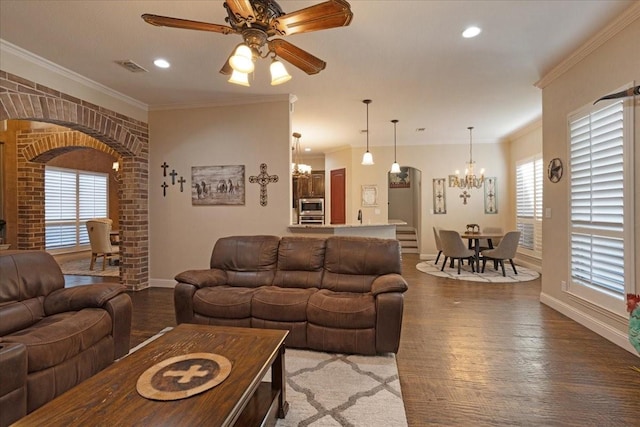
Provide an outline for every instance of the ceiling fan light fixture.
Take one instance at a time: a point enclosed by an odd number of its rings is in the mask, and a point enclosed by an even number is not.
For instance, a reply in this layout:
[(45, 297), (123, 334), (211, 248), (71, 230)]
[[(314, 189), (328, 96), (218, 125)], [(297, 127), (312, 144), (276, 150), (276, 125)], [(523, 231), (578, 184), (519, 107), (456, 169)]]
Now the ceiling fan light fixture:
[(240, 71), (233, 70), (233, 71), (230, 78), (229, 78), (228, 82), (235, 84), (244, 86), (249, 87), (250, 85), (248, 79), (248, 73), (238, 72)]
[(280, 61), (274, 58), (270, 66), (271, 80), (271, 85), (278, 85), (286, 82), (291, 80), (292, 76), (288, 73), (283, 63)]
[(229, 57), (229, 65), (236, 71), (243, 73), (250, 73), (254, 71), (255, 65), (253, 61), (253, 54), (251, 50), (248, 46), (244, 44), (240, 44), (236, 49), (233, 56)]

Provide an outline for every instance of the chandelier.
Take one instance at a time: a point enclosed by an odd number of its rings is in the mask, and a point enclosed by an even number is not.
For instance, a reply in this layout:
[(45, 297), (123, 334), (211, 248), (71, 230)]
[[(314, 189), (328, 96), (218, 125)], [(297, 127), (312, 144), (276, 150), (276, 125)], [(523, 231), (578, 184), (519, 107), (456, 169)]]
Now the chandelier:
[(292, 151), (294, 151), (294, 162), (291, 163), (291, 172), (293, 177), (298, 178), (308, 178), (311, 173), (312, 169), (310, 165), (302, 164), (299, 159), (300, 149), (300, 144), (299, 140), (301, 136), (301, 133), (294, 132), (292, 135), (296, 141), (292, 147)]
[(480, 169), (480, 177), (476, 177), (474, 170), (475, 163), (472, 157), (472, 131), (473, 127), (468, 127), (470, 135), (469, 162), (467, 163), (463, 177), (460, 176), (460, 171), (456, 170), (455, 175), (450, 181), (449, 187), (457, 187), (461, 189), (477, 189), (481, 188), (484, 182), (484, 169)]

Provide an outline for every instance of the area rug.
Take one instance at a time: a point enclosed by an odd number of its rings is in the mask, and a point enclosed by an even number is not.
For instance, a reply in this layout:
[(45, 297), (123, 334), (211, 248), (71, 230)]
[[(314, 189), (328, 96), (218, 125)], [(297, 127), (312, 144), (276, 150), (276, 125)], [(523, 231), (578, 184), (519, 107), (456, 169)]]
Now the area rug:
[(460, 275), (457, 274), (457, 260), (453, 269), (448, 264), (443, 271), (441, 271), (442, 263), (441, 257), (439, 264), (434, 266), (434, 260), (425, 261), (418, 263), (415, 267), (420, 271), (438, 277), (460, 280), (487, 283), (514, 283), (531, 281), (539, 277), (539, 273), (533, 270), (517, 265), (516, 268), (518, 274), (514, 274), (513, 270), (507, 261), (505, 264), (506, 277), (502, 277), (502, 269), (498, 265), (498, 270), (494, 270), (492, 261), (487, 263), (484, 273), (472, 273), (470, 265), (464, 264), (461, 269)]
[(65, 261), (58, 261), (63, 274), (68, 275), (100, 276), (103, 277), (119, 277), (119, 267), (116, 265), (111, 265), (107, 264), (104, 271), (102, 269), (102, 258), (94, 264), (94, 269), (90, 271), (90, 257), (88, 258), (82, 258)]
[[(337, 354), (295, 349), (286, 349), (285, 366), (287, 381), (286, 397), (289, 404), (289, 411), (285, 418), (277, 420), (276, 427), (311, 426), (316, 427), (327, 426), (361, 426), (366, 427), (375, 426), (400, 427), (407, 426), (406, 415), (400, 385), (395, 355), (366, 356)], [(130, 350), (129, 355), (161, 336), (173, 328), (167, 327), (152, 337)], [(269, 372), (264, 378), (270, 380)]]

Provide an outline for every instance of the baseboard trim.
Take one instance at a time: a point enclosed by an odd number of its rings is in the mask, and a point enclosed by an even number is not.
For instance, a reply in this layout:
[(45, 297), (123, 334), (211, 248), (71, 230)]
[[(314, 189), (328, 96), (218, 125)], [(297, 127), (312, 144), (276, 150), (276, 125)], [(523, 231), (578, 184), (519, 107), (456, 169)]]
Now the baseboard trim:
[(575, 308), (541, 291), (540, 298), (540, 302), (550, 307), (589, 329), (602, 337), (635, 355), (640, 357), (629, 341), (626, 334)]
[(169, 288), (174, 288), (176, 284), (176, 280), (158, 279), (150, 279), (149, 283), (150, 287)]

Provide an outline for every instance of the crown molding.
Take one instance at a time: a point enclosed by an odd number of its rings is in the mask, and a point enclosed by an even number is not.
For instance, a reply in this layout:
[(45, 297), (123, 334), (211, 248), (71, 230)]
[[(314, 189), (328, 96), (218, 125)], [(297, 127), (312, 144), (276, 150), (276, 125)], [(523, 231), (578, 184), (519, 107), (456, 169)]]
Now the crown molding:
[(0, 53), (7, 53), (15, 56), (35, 65), (45, 69), (50, 72), (94, 90), (123, 102), (141, 110), (148, 111), (149, 107), (148, 105), (128, 96), (114, 90), (102, 84), (87, 78), (77, 73), (52, 62), (35, 54), (6, 41), (0, 38)]
[(277, 102), (281, 101), (290, 102), (290, 98), (289, 94), (281, 94), (279, 95), (251, 96), (243, 97), (234, 97), (221, 100), (214, 102), (209, 102), (185, 104), (180, 103), (172, 104), (157, 104), (149, 106), (149, 111), (161, 111), (172, 110), (189, 109), (210, 108), (237, 105), (259, 104), (262, 103)]
[(569, 70), (586, 57), (640, 17), (640, 1), (637, 1), (609, 24), (586, 42), (572, 54), (553, 68), (533, 85), (539, 88), (543, 89)]

